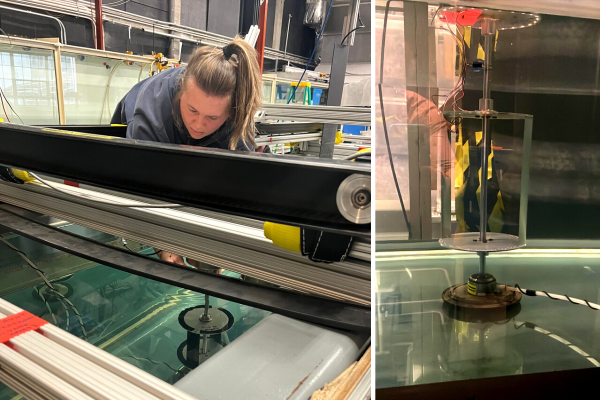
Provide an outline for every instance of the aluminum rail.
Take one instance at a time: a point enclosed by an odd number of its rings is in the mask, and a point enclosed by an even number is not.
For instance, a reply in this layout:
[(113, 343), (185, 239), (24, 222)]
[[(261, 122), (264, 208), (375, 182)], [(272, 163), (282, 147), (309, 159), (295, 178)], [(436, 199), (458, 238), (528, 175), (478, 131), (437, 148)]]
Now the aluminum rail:
[(362, 125), (371, 126), (371, 107), (366, 107), (362, 108), (348, 107), (322, 106), (293, 105), (287, 104), (265, 104), (259, 113), (258, 117), (256, 118), (257, 122), (276, 120), (297, 121), (318, 122), (334, 124)]
[(61, 53), (75, 53), (79, 55), (85, 55), (108, 58), (118, 60), (136, 62), (142, 64), (149, 64), (153, 62), (153, 59), (141, 56), (115, 52), (94, 49), (57, 43), (44, 42), (39, 40), (1, 36), (0, 34), (0, 43), (4, 44), (15, 45), (40, 49), (45, 49), (53, 51), (60, 48)]
[[(139, 29), (154, 31), (156, 35), (178, 39), (204, 45), (209, 45), (221, 47), (230, 42), (232, 38), (193, 28), (169, 22), (157, 20), (112, 8), (107, 6), (103, 6), (103, 21), (115, 23)], [(84, 3), (76, 0), (3, 0), (3, 2), (21, 6), (28, 6), (47, 11), (70, 15), (87, 19), (95, 26), (96, 22), (93, 17), (93, 9)], [(281, 51), (265, 47), (265, 57), (269, 59), (281, 59), (303, 65), (308, 62), (308, 58), (295, 55), (287, 54)], [(179, 33), (173, 36), (170, 31)]]
[[(51, 324), (45, 324), (37, 331), (31, 331), (20, 335), (9, 341), (11, 346), (0, 346), (0, 364), (4, 373), (0, 377), (4, 381), (9, 374), (7, 385), (17, 389), (25, 389), (21, 394), (26, 396), (30, 393), (36, 393), (40, 398), (81, 399), (127, 399), (196, 400), (196, 398), (102, 350)], [(24, 310), (0, 298), (0, 319)]]
[[(282, 249), (270, 243), (255, 229), (212, 221), (212, 226), (207, 226), (207, 220), (185, 209), (172, 210), (168, 209), (127, 208), (98, 203), (92, 199), (99, 199), (130, 203), (134, 200), (79, 188), (63, 185), (64, 189), (89, 196), (90, 200), (81, 199), (34, 184), (18, 185), (0, 182), (0, 201), (65, 220), (107, 233), (149, 245), (212, 265), (302, 292), (363, 305), (370, 305), (370, 262), (354, 263), (349, 262), (328, 264), (314, 263), (296, 253)], [(362, 244), (351, 256), (365, 258), (366, 245)]]

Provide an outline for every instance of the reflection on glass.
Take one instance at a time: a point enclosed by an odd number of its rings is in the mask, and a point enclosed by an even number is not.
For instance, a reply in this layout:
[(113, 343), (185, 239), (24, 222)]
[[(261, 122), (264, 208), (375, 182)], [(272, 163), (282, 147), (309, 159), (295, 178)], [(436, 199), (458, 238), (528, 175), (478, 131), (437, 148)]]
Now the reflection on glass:
[(149, 76), (150, 68), (150, 63), (141, 64), (136, 62), (128, 62), (100, 57), (63, 52), (61, 57), (66, 124), (105, 124), (109, 123), (117, 103), (122, 99), (135, 84)]
[(263, 80), (262, 83), (262, 100), (264, 104), (272, 103), (272, 93), (273, 81)]
[[(144, 278), (78, 258), (15, 235), (4, 236), (8, 240), (31, 257), (32, 261), (48, 275), (53, 285), (71, 301), (81, 315), (83, 325), (90, 343), (170, 383), (174, 383), (189, 371), (182, 360), (182, 345), (188, 338), (188, 331), (183, 327), (179, 318), (183, 310), (204, 305), (205, 296), (199, 293)], [(81, 338), (84, 332), (72, 309), (68, 316), (58, 297), (53, 295), (38, 278), (14, 291), (15, 286), (5, 287), (9, 282), (5, 278), (0, 284), (0, 290), (4, 299), (52, 323), (56, 320), (58, 326)], [(267, 316), (269, 312), (210, 296), (210, 305), (225, 311), (234, 322), (226, 332), (209, 335), (208, 348), (213, 354), (230, 343)], [(0, 245), (0, 258), (12, 260), (10, 265), (0, 264), (0, 271), (14, 274), (16, 279), (25, 276), (33, 278), (37, 276), (14, 252), (4, 245)], [(113, 245), (122, 246), (118, 238), (72, 224), (64, 224), (63, 229)], [(13, 399), (14, 393), (2, 385), (0, 389), (0, 400)], [(140, 245), (130, 242), (129, 247), (137, 251)], [(149, 254), (153, 252), (153, 248), (146, 248), (142, 253)], [(224, 272), (228, 276), (239, 278), (239, 274)], [(41, 292), (48, 304), (41, 300)]]
[[(520, 309), (513, 315), (490, 322), (459, 321), (450, 317), (444, 308), (441, 293), (450, 286), (466, 282), (469, 276), (478, 271), (478, 259), (476, 255), (458, 251), (440, 250), (398, 252), (379, 257), (376, 266), (376, 387), (380, 388), (542, 372), (598, 367), (600, 358), (600, 313), (586, 307), (540, 297), (523, 296)], [(513, 285), (517, 283), (524, 288), (547, 291), (551, 293), (567, 293), (573, 297), (595, 302), (599, 299), (598, 285), (600, 281), (600, 251), (596, 249), (577, 250), (524, 249), (503, 253), (494, 253), (488, 257), (488, 267), (500, 283)]]
[(10, 104), (18, 116), (14, 114), (10, 107), (6, 103), (0, 113), (2, 120), (7, 118), (14, 123), (20, 123), (19, 117), (27, 124), (31, 125), (40, 124), (58, 124), (58, 110), (53, 52), (51, 50), (37, 49), (28, 47), (5, 45), (0, 45), (0, 86)]
[(291, 87), (290, 83), (284, 82), (277, 82), (276, 85), (275, 99), (274, 103), (285, 104), (287, 103), (289, 92)]

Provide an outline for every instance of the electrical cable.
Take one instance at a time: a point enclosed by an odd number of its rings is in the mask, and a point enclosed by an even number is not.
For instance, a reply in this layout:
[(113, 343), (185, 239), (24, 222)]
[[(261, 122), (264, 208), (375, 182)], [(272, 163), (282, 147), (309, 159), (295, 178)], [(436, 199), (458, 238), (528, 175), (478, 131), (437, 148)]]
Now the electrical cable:
[(184, 207), (183, 205), (177, 204), (131, 204), (114, 202), (114, 201), (96, 199), (92, 198), (87, 195), (68, 191), (55, 186), (49, 183), (35, 174), (35, 173), (29, 171), (28, 173), (39, 181), (43, 184), (52, 189), (57, 191), (71, 196), (85, 199), (94, 202), (102, 204), (107, 204), (115, 206), (131, 208), (173, 208)]
[(596, 311), (600, 311), (600, 304), (591, 303), (584, 299), (584, 300), (579, 299), (570, 297), (566, 295), (549, 294), (548, 292), (544, 291), (539, 291), (526, 289), (522, 289), (518, 284), (514, 284), (514, 288), (508, 287), (506, 288), (513, 290), (519, 290), (523, 294), (529, 296), (536, 296), (547, 297), (553, 300), (559, 300), (568, 301), (573, 304), (584, 305)]
[[(110, 103), (110, 84), (115, 73), (118, 68), (126, 62), (124, 61), (120, 61), (115, 64), (112, 68), (111, 72), (110, 72), (106, 87), (105, 96), (105, 103), (107, 108), (107, 112), (109, 113), (111, 112)], [(104, 114), (104, 108), (101, 112), (100, 123), (102, 123), (102, 119)], [(109, 115), (110, 118), (110, 113)], [(104, 107), (104, 103), (103, 106)]]
[(50, 305), (46, 299), (36, 286), (33, 287), (46, 306), (54, 322), (54, 325), (58, 326), (58, 325), (55, 314), (53, 312), (50, 306)]
[[(139, 253), (134, 251), (130, 248), (129, 248), (125, 239), (126, 238), (121, 238), (122, 243), (125, 248), (129, 251), (136, 254), (140, 254)], [(161, 250), (148, 254), (144, 254), (142, 255), (149, 256), (157, 255), (162, 252), (162, 250)]]
[(3, 107), (4, 114), (8, 122), (10, 123), (10, 120), (7, 114), (4, 104), (4, 98), (0, 96), (0, 100), (2, 104), (2, 109)]
[(360, 26), (358, 26), (350, 31), (342, 40), (340, 45), (344, 45), (344, 41), (346, 40), (348, 36), (359, 29), (365, 28), (365, 26), (360, 18), (360, 13), (358, 13), (358, 20), (360, 24)]
[(24, 123), (20, 116), (19, 116), (13, 108), (8, 99), (4, 93), (1, 87), (0, 88), (0, 94), (6, 101), (6, 102), (11, 110), (19, 119), (22, 125), (23, 124), (24, 126)]
[[(52, 311), (47, 300), (46, 299), (37, 287), (38, 286), (34, 286), (35, 291), (46, 305), (51, 314), (56, 326), (58, 326), (55, 316)], [(66, 325), (65, 329), (68, 333), (69, 332), (70, 324), (70, 315), (67, 307), (63, 300), (59, 297), (59, 300), (65, 311), (66, 321)]]
[(371, 150), (365, 150), (363, 151), (357, 152), (349, 156), (343, 158), (343, 160), (351, 160), (362, 157), (371, 156)]
[(36, 271), (47, 287), (51, 290), (61, 299), (66, 302), (69, 307), (73, 310), (79, 321), (82, 333), (86, 341), (88, 338), (87, 333), (80, 315), (77, 309), (70, 300), (57, 290), (47, 278), (44, 272), (37, 267), (27, 256), (26, 254), (18, 249), (5, 239), (0, 235), (0, 241), (4, 242), (8, 247), (19, 254), (27, 263), (30, 267)]
[(390, 3), (397, 0), (388, 0), (386, 6), (382, 36), (382, 43), (380, 61), (380, 77), (378, 85), (379, 93), (380, 106), (382, 117), (384, 132), (391, 169), (400, 203), (410, 239), (412, 238), (412, 230), (408, 218), (401, 191), (399, 185), (392, 156), (391, 147), (388, 134), (383, 99), (382, 89), (384, 65), (384, 55), (387, 25)]
[(318, 36), (312, 53), (297, 84), (294, 88), (292, 93), (289, 98), (286, 104), (289, 104), (294, 97), (297, 89), (301, 83), (304, 76), (309, 66), (312, 61), (318, 47), (318, 44), (320, 40), (328, 19), (333, 2), (333, 0), (331, 0), (327, 11), (325, 17), (321, 30)]
[(158, 362), (152, 360), (148, 358), (140, 358), (133, 356), (122, 356), (118, 358), (122, 358), (120, 359), (128, 358), (132, 358), (138, 361), (148, 361), (154, 364), (158, 365), (163, 364), (169, 368), (170, 369), (177, 373), (179, 372), (179, 370), (175, 369), (167, 363), (162, 361)]

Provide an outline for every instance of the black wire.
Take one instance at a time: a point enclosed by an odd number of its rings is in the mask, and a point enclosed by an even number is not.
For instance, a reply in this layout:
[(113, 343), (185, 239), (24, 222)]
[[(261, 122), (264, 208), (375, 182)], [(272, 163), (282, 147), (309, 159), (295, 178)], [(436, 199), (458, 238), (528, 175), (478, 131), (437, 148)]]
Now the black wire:
[[(130, 248), (129, 248), (127, 244), (123, 243), (122, 243), (125, 248), (129, 251), (135, 254), (139, 254), (139, 253), (134, 251)], [(160, 250), (150, 254), (143, 254), (146, 256), (150, 256), (157, 255), (163, 251), (161, 250)]]
[(8, 99), (4, 93), (1, 87), (0, 88), (0, 94), (6, 101), (8, 105), (12, 111), (19, 119), (24, 126), (24, 123), (20, 116), (19, 116), (13, 108)]
[(353, 29), (342, 39), (341, 44), (342, 45), (344, 45), (344, 41), (346, 40), (348, 36), (354, 32), (359, 29), (365, 28), (365, 26), (360, 18), (360, 13), (358, 13), (358, 20), (360, 24), (361, 25)]
[(378, 84), (379, 92), (380, 106), (381, 110), (384, 132), (388, 152), (388, 156), (397, 192), (401, 205), (405, 221), (409, 235), (409, 239), (413, 238), (412, 237), (412, 232), (410, 224), (407, 215), (405, 206), (403, 200), (396, 174), (392, 156), (391, 148), (390, 144), (387, 130), (387, 126), (384, 108), (383, 101), (382, 91), (382, 87), (381, 83)]
[(344, 42), (348, 36), (354, 32), (359, 29), (364, 28), (364, 26), (360, 26), (358, 27), (357, 27), (353, 29), (342, 39), (341, 44), (342, 45), (344, 45)]
[[(58, 297), (66, 301), (68, 306), (72, 309), (75, 314), (79, 319), (81, 326), (82, 334), (87, 341), (88, 337), (84, 328), (83, 323), (81, 320), (81, 316), (77, 309), (73, 304), (69, 302), (67, 298), (62, 295), (59, 290), (58, 290), (51, 285), (44, 279), (44, 283), (47, 287), (58, 295)], [(30, 267), (38, 272), (42, 275), (47, 278), (45, 272), (38, 268), (31, 262), (26, 262)], [(27, 258), (29, 257), (22, 251), (16, 248), (10, 246), (6, 246), (10, 249), (22, 255)]]
[(398, 0), (388, 0), (386, 6), (382, 36), (382, 43), (380, 61), (380, 66), (379, 85), (378, 83), (379, 91), (380, 106), (381, 110), (384, 131), (390, 164), (397, 192), (401, 205), (405, 221), (409, 235), (410, 240), (412, 237), (412, 230), (407, 215), (401, 192), (399, 186), (391, 152), (391, 148), (389, 140), (383, 102), (382, 90), (384, 63), (384, 55), (388, 16), (389, 12), (390, 4), (393, 1), (400, 1)]
[(155, 361), (148, 358), (140, 358), (133, 356), (123, 356), (119, 358), (132, 358), (139, 361), (148, 361), (156, 365), (163, 364), (169, 368), (170, 369), (177, 373), (180, 372), (176, 369), (175, 369), (172, 367), (167, 363), (162, 361), (158, 362), (155, 362)]
[[(536, 296), (535, 291), (529, 289), (525, 291), (523, 291), (517, 283), (513, 286), (518, 289), (521, 293), (530, 296)], [(583, 299), (582, 299), (590, 309), (597, 311), (600, 311), (600, 309), (591, 306), (589, 302), (587, 300)], [(553, 300), (561, 300), (561, 299), (553, 297), (547, 292), (545, 291), (538, 291), (542, 293), (543, 293), (549, 298)], [(567, 295), (563, 295), (570, 303), (578, 305), (582, 305), (579, 303), (577, 303), (571, 300), (571, 298)]]

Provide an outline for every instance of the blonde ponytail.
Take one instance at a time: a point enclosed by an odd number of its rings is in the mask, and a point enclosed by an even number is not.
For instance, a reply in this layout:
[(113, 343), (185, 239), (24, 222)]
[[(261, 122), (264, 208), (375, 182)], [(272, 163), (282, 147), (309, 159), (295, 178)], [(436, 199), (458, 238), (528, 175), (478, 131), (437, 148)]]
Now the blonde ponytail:
[(222, 49), (205, 46), (196, 50), (187, 66), (182, 78), (181, 89), (175, 99), (173, 108), (175, 121), (180, 128), (183, 124), (181, 118), (179, 103), (181, 95), (186, 91), (186, 83), (189, 79), (193, 79), (197, 86), (210, 96), (222, 97), (231, 95), (231, 114), (230, 119), (234, 127), (234, 132), (230, 140), (229, 148), (233, 150), (241, 139), (245, 145), (251, 144), (256, 147), (254, 139), (256, 131), (254, 120), (254, 115), (262, 105), (262, 79), (255, 50), (244, 40), (238, 36)]

